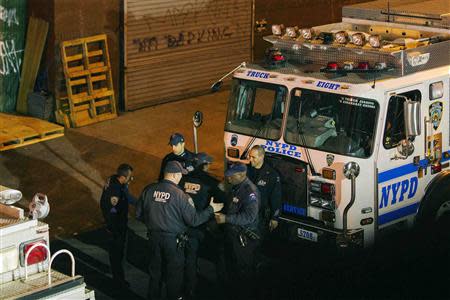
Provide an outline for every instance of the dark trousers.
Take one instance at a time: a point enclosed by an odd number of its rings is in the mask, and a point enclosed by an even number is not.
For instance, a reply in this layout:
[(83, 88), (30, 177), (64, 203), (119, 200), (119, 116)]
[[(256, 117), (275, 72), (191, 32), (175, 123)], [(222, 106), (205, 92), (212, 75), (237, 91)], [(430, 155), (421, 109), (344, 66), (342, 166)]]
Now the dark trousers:
[(167, 290), (167, 299), (176, 299), (181, 296), (181, 289), (183, 281), (184, 259), (184, 249), (179, 249), (177, 246), (176, 236), (156, 233), (151, 233), (149, 240), (150, 259), (149, 264), (149, 286), (148, 297), (153, 300), (158, 299), (162, 296), (161, 286), (162, 274), (164, 274)]
[(198, 227), (194, 228), (188, 228), (187, 233), (189, 240), (186, 245), (185, 254), (185, 283), (184, 290), (187, 295), (191, 295), (194, 293), (197, 283), (198, 257), (198, 253), (200, 245), (205, 238), (205, 229), (202, 227)]
[(109, 249), (109, 256), (113, 280), (119, 283), (123, 283), (125, 280), (123, 265), (123, 260), (124, 256), (126, 239), (127, 229), (127, 225), (122, 225), (120, 226), (115, 226), (112, 228)]
[(225, 240), (225, 255), (226, 269), (228, 280), (228, 289), (231, 293), (231, 296), (235, 299), (256, 299), (256, 271), (257, 257), (255, 253), (259, 245), (259, 241), (247, 238), (245, 246), (242, 245), (238, 233), (232, 230), (227, 230)]
[(197, 282), (197, 270), (198, 252), (200, 241), (197, 236), (189, 236), (189, 240), (186, 245), (185, 252), (185, 284), (184, 289), (187, 294), (192, 294), (195, 290)]

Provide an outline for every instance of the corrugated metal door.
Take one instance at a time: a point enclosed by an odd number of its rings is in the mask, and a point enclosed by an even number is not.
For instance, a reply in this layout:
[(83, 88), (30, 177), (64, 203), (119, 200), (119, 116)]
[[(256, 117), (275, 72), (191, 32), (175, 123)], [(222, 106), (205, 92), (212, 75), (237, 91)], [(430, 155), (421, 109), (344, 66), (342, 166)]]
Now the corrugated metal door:
[(124, 54), (125, 76), (125, 108), (129, 110), (183, 98), (208, 91), (212, 83), (243, 61), (249, 61), (251, 57), (252, 9), (252, 0), (199, 0), (125, 0)]
[(16, 103), (20, 77), (21, 68), (23, 59), (25, 31), (26, 27), (26, 0), (18, 0), (14, 1), (0, 0), (0, 112), (12, 112), (16, 110)]

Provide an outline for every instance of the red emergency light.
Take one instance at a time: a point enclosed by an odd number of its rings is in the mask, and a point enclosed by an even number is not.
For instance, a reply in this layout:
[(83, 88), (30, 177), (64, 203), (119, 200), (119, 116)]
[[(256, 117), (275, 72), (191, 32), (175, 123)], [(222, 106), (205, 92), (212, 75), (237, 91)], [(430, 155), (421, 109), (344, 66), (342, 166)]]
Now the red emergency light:
[(358, 65), (357, 69), (360, 70), (367, 70), (365, 71), (369, 70), (369, 63), (367, 62), (359, 62)]
[(338, 70), (339, 68), (339, 66), (337, 62), (328, 62), (327, 65), (326, 69), (327, 68), (329, 70)]
[(370, 66), (369, 62), (365, 61), (359, 62), (356, 64), (350, 61), (347, 61), (341, 64), (337, 62), (331, 61), (333, 62), (328, 62), (326, 67), (320, 69), (321, 72), (328, 73), (333, 73), (342, 75), (346, 75), (348, 73), (373, 73), (384, 72), (392, 70), (392, 68), (389, 68), (385, 62), (378, 62), (374, 64), (374, 68)]
[[(45, 247), (43, 246), (37, 246), (32, 250), (28, 256), (27, 263), (29, 265), (30, 265), (45, 261), (47, 258), (47, 251)], [(46, 244), (48, 243), (44, 240), (33, 240), (35, 241), (30, 241), (22, 243), (20, 246), (20, 257), (21, 265), (25, 267), (25, 258), (26, 254), (32, 246), (38, 243)]]

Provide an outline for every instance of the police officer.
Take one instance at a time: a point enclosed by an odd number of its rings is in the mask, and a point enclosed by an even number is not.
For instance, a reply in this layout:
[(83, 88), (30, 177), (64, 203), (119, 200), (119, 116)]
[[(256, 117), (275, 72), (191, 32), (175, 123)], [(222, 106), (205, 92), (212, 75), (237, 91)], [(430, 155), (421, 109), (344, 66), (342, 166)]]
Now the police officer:
[(187, 170), (183, 168), (180, 162), (174, 161), (170, 161), (165, 165), (164, 172), (164, 179), (158, 183), (147, 186), (142, 193), (137, 205), (137, 218), (144, 221), (148, 230), (149, 236), (150, 259), (149, 268), (149, 299), (157, 299), (160, 295), (160, 284), (162, 268), (164, 268), (165, 279), (167, 286), (167, 295), (169, 299), (179, 299), (183, 282), (184, 254), (184, 247), (186, 240), (185, 232), (188, 226), (197, 226), (205, 222), (212, 216), (213, 212), (221, 209), (220, 205), (211, 202), (209, 206), (200, 212), (197, 212), (190, 197), (182, 191), (178, 185), (182, 177), (182, 174), (187, 174)]
[(195, 154), (185, 148), (185, 140), (182, 134), (178, 133), (173, 133), (169, 139), (169, 143), (172, 147), (172, 152), (168, 154), (163, 158), (160, 170), (159, 180), (162, 180), (164, 176), (164, 169), (167, 162), (172, 161), (176, 161), (180, 162), (183, 166), (185, 168), (190, 172), (194, 170), (194, 164)]
[(259, 213), (260, 221), (260, 230), (263, 237), (265, 237), (269, 231), (270, 232), (277, 228), (281, 205), (281, 186), (280, 177), (277, 171), (264, 161), (265, 155), (265, 149), (260, 145), (256, 145), (251, 150), (249, 154), (251, 166), (248, 170), (248, 177), (259, 189), (261, 196), (261, 205)]
[[(183, 177), (180, 183), (180, 185), (184, 190), (193, 200), (196, 210), (200, 211), (207, 208), (212, 198), (217, 202), (223, 203), (225, 200), (225, 193), (219, 189), (219, 181), (208, 173), (209, 167), (213, 160), (212, 157), (205, 153), (198, 153), (195, 158), (195, 167), (194, 171)], [(186, 246), (185, 256), (185, 293), (188, 297), (193, 298), (197, 281), (197, 255), (200, 244), (208, 234), (205, 223), (197, 227), (188, 229), (187, 233), (189, 237), (189, 240)]]
[(225, 176), (228, 182), (232, 185), (231, 194), (226, 203), (225, 214), (219, 213), (215, 215), (218, 224), (225, 224), (225, 259), (229, 268), (227, 272), (232, 285), (229, 290), (233, 293), (238, 292), (231, 297), (236, 298), (250, 299), (254, 291), (256, 260), (255, 251), (259, 245), (258, 218), (258, 211), (260, 203), (260, 196), (256, 186), (247, 178), (247, 166), (241, 163), (232, 164), (226, 171)]
[(128, 204), (135, 204), (135, 198), (128, 192), (128, 185), (133, 179), (132, 175), (133, 169), (129, 164), (121, 164), (117, 169), (116, 174), (109, 177), (103, 189), (100, 201), (101, 208), (110, 237), (109, 256), (113, 279), (118, 287), (128, 287), (129, 283), (125, 279), (124, 272), (122, 264), (126, 239), (128, 216)]

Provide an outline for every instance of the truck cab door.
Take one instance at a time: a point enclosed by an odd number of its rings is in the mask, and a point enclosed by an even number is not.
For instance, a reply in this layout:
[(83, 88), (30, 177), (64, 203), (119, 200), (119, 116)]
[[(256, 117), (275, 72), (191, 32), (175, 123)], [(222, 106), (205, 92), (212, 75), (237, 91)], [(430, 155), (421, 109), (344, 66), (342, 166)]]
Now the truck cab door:
[[(388, 92), (385, 96), (387, 101), (387, 105), (383, 121), (381, 133), (381, 144), (378, 153), (377, 165), (378, 173), (377, 179), (378, 189), (377, 225), (379, 229), (405, 221), (412, 221), (416, 213), (419, 206), (419, 201), (423, 195), (423, 181), (426, 174), (424, 145), (424, 110), (423, 97), (424, 85), (421, 84)], [(421, 122), (421, 132), (417, 136), (410, 138), (406, 137), (405, 124), (405, 109), (404, 105), (405, 101), (409, 101), (420, 102), (420, 115), (417, 122)], [(410, 223), (403, 222), (405, 225)]]

